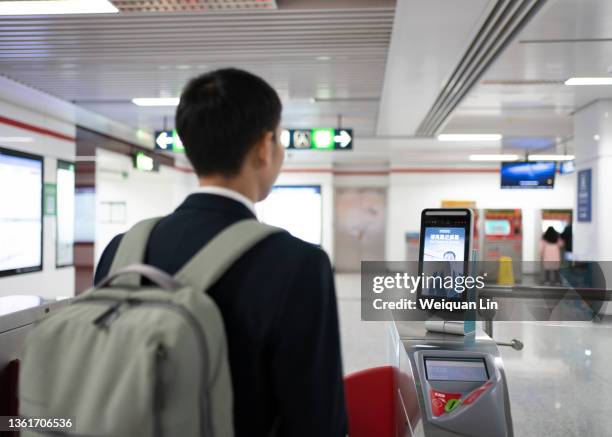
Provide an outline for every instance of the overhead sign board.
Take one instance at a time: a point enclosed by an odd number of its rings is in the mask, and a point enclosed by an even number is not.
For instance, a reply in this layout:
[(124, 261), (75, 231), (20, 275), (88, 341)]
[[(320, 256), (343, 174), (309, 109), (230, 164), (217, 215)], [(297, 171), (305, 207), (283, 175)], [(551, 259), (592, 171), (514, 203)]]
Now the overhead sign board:
[(160, 150), (174, 152), (184, 152), (184, 147), (181, 140), (178, 135), (177, 130), (161, 130), (155, 132), (155, 149)]
[(316, 128), (314, 129), (284, 129), (281, 134), (281, 143), (286, 149), (297, 150), (352, 150), (353, 146), (353, 129)]
[[(353, 150), (353, 129), (317, 128), (313, 129), (284, 129), (281, 134), (281, 142), (286, 149), (299, 150)], [(161, 130), (155, 132), (155, 149), (158, 150), (184, 153), (184, 147), (176, 131), (177, 130)]]

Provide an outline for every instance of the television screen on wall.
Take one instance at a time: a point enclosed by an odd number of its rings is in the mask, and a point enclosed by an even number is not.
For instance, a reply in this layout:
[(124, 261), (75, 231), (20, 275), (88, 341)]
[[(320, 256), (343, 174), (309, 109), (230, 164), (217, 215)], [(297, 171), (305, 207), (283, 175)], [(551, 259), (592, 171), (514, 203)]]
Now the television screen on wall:
[(285, 229), (295, 236), (303, 240), (316, 245), (321, 245), (322, 235), (322, 202), (321, 187), (317, 185), (304, 185), (296, 186), (280, 185), (274, 187), (266, 199), (256, 204), (256, 209), (258, 217), (262, 222)]
[(42, 270), (42, 201), (43, 179), (43, 161), (42, 157), (0, 148), (0, 276)]
[(73, 265), (74, 251), (74, 238), (75, 230), (74, 226), (75, 218), (75, 167), (73, 163), (62, 161), (57, 161), (57, 191), (56, 226), (57, 230), (56, 237), (56, 266), (60, 267)]
[(538, 162), (504, 162), (501, 166), (501, 188), (536, 189), (552, 189), (554, 185), (556, 162), (540, 161)]

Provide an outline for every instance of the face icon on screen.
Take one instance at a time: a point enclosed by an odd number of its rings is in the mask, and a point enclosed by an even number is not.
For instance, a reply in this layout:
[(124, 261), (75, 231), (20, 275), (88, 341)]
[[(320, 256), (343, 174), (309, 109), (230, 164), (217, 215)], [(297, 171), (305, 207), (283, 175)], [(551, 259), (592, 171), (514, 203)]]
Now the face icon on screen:
[(456, 260), (456, 256), (454, 252), (452, 251), (448, 251), (443, 254), (443, 259), (447, 261), (452, 261)]

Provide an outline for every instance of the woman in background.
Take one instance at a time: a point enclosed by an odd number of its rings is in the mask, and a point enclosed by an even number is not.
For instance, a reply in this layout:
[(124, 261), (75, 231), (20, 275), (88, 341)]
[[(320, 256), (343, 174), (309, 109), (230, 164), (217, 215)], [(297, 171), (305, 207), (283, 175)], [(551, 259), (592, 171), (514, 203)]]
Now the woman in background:
[(550, 225), (544, 234), (540, 242), (540, 255), (542, 262), (542, 266), (545, 273), (545, 284), (557, 285), (561, 284), (560, 274), (561, 250), (563, 246), (563, 240), (559, 238), (559, 233)]

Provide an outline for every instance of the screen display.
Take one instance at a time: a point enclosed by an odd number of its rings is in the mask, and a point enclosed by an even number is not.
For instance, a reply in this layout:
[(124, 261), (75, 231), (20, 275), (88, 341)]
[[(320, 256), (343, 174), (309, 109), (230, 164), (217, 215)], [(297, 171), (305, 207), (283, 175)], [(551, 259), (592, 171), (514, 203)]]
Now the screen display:
[(434, 381), (455, 381), (478, 382), (486, 382), (489, 378), (485, 363), (483, 359), (471, 359), (467, 360), (453, 359), (425, 358), (425, 364), (427, 379)]
[(571, 161), (564, 161), (560, 163), (560, 173), (564, 175), (564, 174), (568, 174), (572, 173), (576, 170), (575, 166), (575, 162), (573, 160)]
[(423, 261), (464, 261), (465, 245), (466, 244), (465, 231), (464, 227), (425, 227)]
[(259, 220), (265, 223), (285, 229), (294, 236), (315, 245), (321, 245), (322, 235), (322, 199), (320, 186), (275, 186), (265, 200), (256, 204), (256, 209)]
[(509, 220), (499, 220), (493, 219), (495, 220), (485, 220), (484, 225), (485, 223), (485, 235), (496, 236), (507, 236), (511, 234), (511, 226)]
[(75, 210), (75, 175), (74, 164), (66, 162), (58, 161), (57, 166), (57, 214), (56, 261), (56, 267), (73, 265), (73, 257)]
[(463, 277), (467, 273), (470, 252), (471, 211), (467, 209), (454, 209), (427, 209), (422, 212), (421, 219), (421, 236), (419, 250), (419, 274), (424, 276), (417, 290), (419, 298), (450, 299), (467, 299), (467, 294), (462, 286)]
[(501, 167), (501, 188), (553, 188), (556, 166), (556, 162), (504, 162)]
[(42, 269), (42, 197), (43, 175), (43, 161), (41, 157), (0, 149), (0, 206), (0, 275), (5, 275), (38, 270)]
[[(465, 227), (426, 227), (424, 236), (423, 261), (422, 272), (432, 278), (423, 285), (421, 291), (421, 295), (427, 297), (460, 298), (461, 294), (448, 282), (459, 276), (463, 276), (465, 271), (465, 248), (466, 242)], [(438, 278), (437, 282), (433, 278)]]

